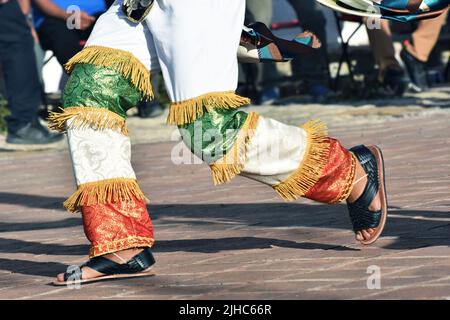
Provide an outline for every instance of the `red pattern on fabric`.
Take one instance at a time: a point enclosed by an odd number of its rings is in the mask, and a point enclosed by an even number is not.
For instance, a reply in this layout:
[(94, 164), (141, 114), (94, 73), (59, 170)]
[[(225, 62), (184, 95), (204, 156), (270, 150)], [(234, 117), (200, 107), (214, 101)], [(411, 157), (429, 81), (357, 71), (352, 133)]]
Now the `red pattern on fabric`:
[(339, 141), (331, 138), (327, 138), (327, 143), (329, 143), (329, 153), (328, 162), (319, 180), (305, 195), (306, 198), (325, 203), (338, 203), (347, 199), (350, 193), (355, 173), (355, 159), (351, 152), (342, 146)]
[(90, 252), (90, 257), (93, 257), (131, 248), (142, 247), (151, 247), (154, 241), (153, 236), (153, 226), (144, 201), (134, 198), (134, 200), (107, 204), (100, 204), (89, 206), (82, 206), (83, 225), (85, 233), (92, 246)]

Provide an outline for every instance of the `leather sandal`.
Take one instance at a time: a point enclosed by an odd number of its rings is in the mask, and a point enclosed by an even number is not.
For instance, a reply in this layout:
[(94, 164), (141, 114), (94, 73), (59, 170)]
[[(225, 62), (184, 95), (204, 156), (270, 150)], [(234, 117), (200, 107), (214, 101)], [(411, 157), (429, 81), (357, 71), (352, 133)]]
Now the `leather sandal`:
[[(385, 182), (384, 163), (382, 152), (377, 146), (368, 146), (361, 145), (349, 149), (357, 158), (367, 175), (367, 183), (363, 192), (359, 198), (355, 202), (347, 204), (351, 221), (355, 232), (371, 228), (375, 229), (369, 239), (360, 241), (362, 244), (367, 245), (374, 243), (380, 236), (386, 223), (388, 213), (387, 211), (388, 207)], [(380, 194), (381, 209), (376, 211), (369, 210), (370, 205), (378, 193)]]
[[(77, 284), (83, 284), (109, 280), (153, 276), (154, 274), (151, 270), (155, 262), (153, 255), (150, 248), (145, 248), (143, 251), (136, 255), (128, 261), (122, 264), (117, 263), (102, 256), (96, 257), (91, 259), (87, 262), (74, 270), (64, 273), (64, 281), (54, 281), (52, 284), (56, 286), (61, 286)], [(82, 267), (88, 267), (98, 272), (104, 274), (98, 277), (87, 279), (82, 278)]]

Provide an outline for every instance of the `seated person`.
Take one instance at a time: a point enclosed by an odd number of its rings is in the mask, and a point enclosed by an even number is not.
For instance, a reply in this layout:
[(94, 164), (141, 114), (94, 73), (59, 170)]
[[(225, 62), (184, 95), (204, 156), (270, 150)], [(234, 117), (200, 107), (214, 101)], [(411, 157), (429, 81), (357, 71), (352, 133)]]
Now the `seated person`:
[[(82, 49), (84, 40), (88, 38), (97, 17), (107, 10), (105, 0), (33, 0), (33, 14), (34, 24), (38, 34), (42, 48), (45, 50), (51, 50), (55, 55), (59, 63), (63, 65), (72, 57)], [(80, 23), (79, 28), (69, 29), (66, 21), (74, 16), (73, 11), (66, 12), (70, 6), (76, 6), (80, 8)]]

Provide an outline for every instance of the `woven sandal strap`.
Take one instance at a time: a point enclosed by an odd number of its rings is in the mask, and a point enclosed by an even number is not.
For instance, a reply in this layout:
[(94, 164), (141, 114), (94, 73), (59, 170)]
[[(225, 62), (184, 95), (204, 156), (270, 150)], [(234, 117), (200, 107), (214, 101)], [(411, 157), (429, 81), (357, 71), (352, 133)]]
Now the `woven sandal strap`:
[(373, 211), (369, 210), (369, 207), (379, 190), (379, 186), (378, 165), (375, 157), (367, 147), (360, 145), (349, 150), (354, 153), (367, 175), (367, 183), (364, 190), (359, 198), (354, 202), (348, 204), (349, 213), (354, 231), (358, 231), (370, 228), (376, 228), (380, 223), (382, 214), (381, 210), (377, 211)]
[(379, 184), (378, 167), (377, 162), (375, 157), (369, 149), (362, 145), (349, 149), (354, 153), (367, 175), (367, 182), (364, 190), (360, 197), (354, 203), (358, 203), (367, 207), (369, 207), (378, 192), (379, 188)]

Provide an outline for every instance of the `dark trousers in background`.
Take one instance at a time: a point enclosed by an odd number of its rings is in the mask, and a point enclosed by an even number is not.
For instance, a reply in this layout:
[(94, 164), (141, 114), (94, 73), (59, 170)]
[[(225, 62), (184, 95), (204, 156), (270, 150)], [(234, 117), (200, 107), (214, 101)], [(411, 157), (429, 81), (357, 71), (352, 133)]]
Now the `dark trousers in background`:
[(307, 30), (313, 32), (321, 41), (322, 45), (318, 52), (298, 59), (295, 59), (293, 63), (294, 74), (298, 75), (298, 77), (312, 84), (328, 85), (328, 66), (327, 49), (326, 26), (326, 20), (324, 15), (320, 8), (320, 4), (313, 0), (288, 0), (295, 11), (297, 15), (303, 30)]
[(68, 29), (64, 20), (54, 18), (50, 17), (46, 17), (44, 21), (37, 31), (40, 39), (41, 45), (44, 50), (51, 50), (54, 54), (60, 64), (63, 65), (71, 58), (80, 51), (82, 50), (83, 46), (82, 41), (87, 40), (92, 29), (92, 27), (85, 31), (79, 30), (72, 30)]
[(30, 122), (37, 121), (37, 110), (41, 103), (41, 86), (39, 81), (34, 50), (34, 41), (25, 17), (19, 7), (18, 2), (14, 0), (0, 6), (0, 61), (3, 70), (8, 102), (8, 106), (11, 114), (6, 118), (9, 132), (14, 132)]
[[(296, 13), (300, 22), (301, 29), (310, 31), (317, 35), (323, 45), (317, 52), (300, 58), (293, 61), (293, 68), (294, 76), (302, 80), (311, 85), (318, 84), (328, 86), (328, 63), (327, 50), (326, 27), (326, 20), (324, 15), (320, 8), (320, 5), (314, 0), (287, 0)], [(246, 23), (257, 21), (263, 22), (268, 25), (272, 22), (273, 6), (272, 0), (247, 0)], [(269, 83), (278, 77), (278, 75), (274, 64), (269, 64), (262, 67), (258, 67), (259, 71), (257, 79), (260, 83)]]
[[(255, 22), (261, 22), (270, 27), (272, 20), (273, 9), (272, 11), (272, 0), (247, 0), (246, 5), (245, 24), (249, 24)], [(247, 64), (247, 68), (252, 68), (255, 78), (257, 89), (262, 91), (273, 86), (273, 82), (278, 79), (279, 75), (277, 71), (275, 63), (262, 63), (264, 64), (248, 65)]]

